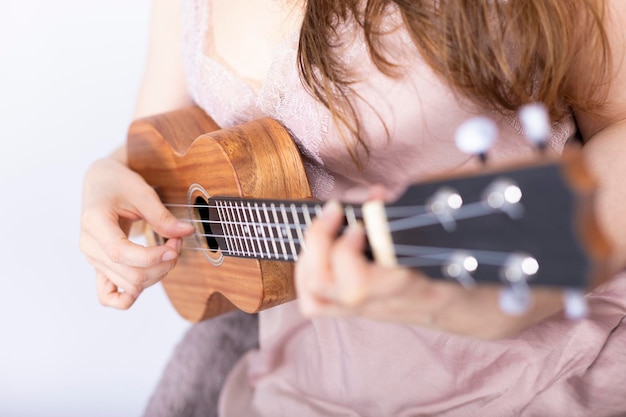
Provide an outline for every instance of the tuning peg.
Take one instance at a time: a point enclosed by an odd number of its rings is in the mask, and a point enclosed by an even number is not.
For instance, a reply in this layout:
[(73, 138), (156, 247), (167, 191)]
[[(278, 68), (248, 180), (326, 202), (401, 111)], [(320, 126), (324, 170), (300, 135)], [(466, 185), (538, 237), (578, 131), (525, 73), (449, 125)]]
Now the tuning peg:
[(455, 135), (455, 141), (458, 148), (462, 151), (469, 154), (476, 155), (480, 158), (481, 162), (485, 163), (487, 152), (494, 142), (498, 134), (498, 130), (495, 124), (491, 119), (484, 117), (475, 117), (463, 122), (457, 129)]
[(478, 267), (478, 260), (473, 256), (464, 252), (459, 252), (452, 255), (447, 263), (443, 265), (442, 269), (444, 276), (457, 280), (464, 288), (468, 289), (472, 288), (476, 285), (476, 281), (471, 275)]
[(587, 317), (588, 313), (588, 307), (587, 302), (582, 291), (578, 290), (567, 290), (564, 294), (565, 315), (569, 319), (574, 320), (578, 320)]
[(522, 107), (519, 112), (519, 117), (527, 137), (540, 151), (544, 151), (548, 139), (551, 133), (551, 127), (548, 112), (545, 106), (539, 103), (532, 103)]
[(443, 187), (434, 194), (428, 201), (426, 205), (431, 213), (436, 216), (436, 217), (444, 229), (450, 232), (456, 228), (456, 222), (454, 216), (454, 212), (456, 211), (462, 206), (463, 202), (462, 197), (453, 189), (449, 187)]
[(539, 264), (535, 258), (525, 253), (512, 253), (507, 259), (500, 272), (500, 276), (506, 287), (501, 291), (499, 301), (500, 307), (505, 313), (513, 315), (519, 315), (525, 313), (530, 306), (531, 300), (531, 292), (527, 282), (539, 271)]
[(501, 211), (507, 214), (510, 218), (514, 219), (521, 218), (524, 213), (524, 208), (520, 202), (523, 195), (521, 188), (512, 180), (507, 178), (499, 178), (488, 186), (483, 193), (482, 197), (484, 202), (492, 209)]
[(531, 291), (525, 281), (521, 281), (503, 289), (500, 293), (499, 298), (499, 307), (504, 313), (515, 316), (524, 314), (530, 308), (531, 302)]
[(516, 252), (509, 255), (500, 272), (500, 276), (503, 282), (513, 285), (520, 283), (526, 284), (539, 270), (539, 263), (535, 258), (525, 253), (520, 252)]

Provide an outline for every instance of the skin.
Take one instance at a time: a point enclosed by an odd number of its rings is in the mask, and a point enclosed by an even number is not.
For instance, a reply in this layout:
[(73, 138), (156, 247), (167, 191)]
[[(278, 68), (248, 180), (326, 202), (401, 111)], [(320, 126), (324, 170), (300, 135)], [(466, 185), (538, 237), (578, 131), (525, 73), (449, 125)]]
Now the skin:
[[(562, 295), (557, 291), (533, 290), (533, 306), (525, 315), (509, 316), (500, 311), (497, 300), (498, 288), (483, 285), (469, 291), (455, 284), (429, 280), (426, 276), (400, 269), (389, 269), (368, 262), (362, 255), (365, 234), (360, 226), (350, 228), (336, 239), (341, 220), (337, 202), (326, 204), (323, 215), (314, 221), (306, 235), (306, 251), (297, 263), (295, 276), (301, 312), (309, 316), (361, 316), (379, 320), (409, 323), (480, 338), (499, 338), (513, 335), (562, 308)], [(122, 148), (111, 156), (93, 164), (86, 175), (83, 202), (81, 249), (96, 269), (98, 295), (102, 304), (118, 308), (129, 308), (144, 289), (162, 279), (178, 259), (163, 260), (166, 254), (178, 254), (181, 237), (192, 233), (192, 226), (179, 224), (160, 203), (153, 190), (127, 168), (125, 152)], [(623, 64), (626, 30), (621, 22), (626, 22), (626, 4), (619, 0), (610, 0), (607, 28), (614, 57), (614, 69), (605, 108), (597, 115), (575, 114), (586, 144), (583, 149), (587, 162), (598, 182), (597, 211), (601, 227), (615, 249), (609, 265), (613, 273), (622, 270), (626, 260), (626, 218), (621, 212), (626, 203), (626, 190), (621, 179), (626, 177), (626, 117), (626, 68)], [(271, 53), (279, 40), (297, 25), (300, 9), (292, 6), (278, 7), (276, 0), (245, 2), (246, 8), (232, 8), (228, 0), (214, 0), (213, 17), (216, 35), (212, 52), (249, 80), (252, 86), (259, 85), (271, 62), (264, 54)], [(189, 104), (179, 58), (179, 29), (176, 25), (179, 5), (172, 1), (156, 0), (152, 20), (151, 46), (144, 81), (139, 95), (136, 116), (171, 110)], [(129, 223), (143, 219), (160, 234), (171, 238), (165, 246), (144, 248), (127, 241)], [(265, 48), (257, 47), (260, 56), (250, 57), (234, 36), (226, 36), (234, 18), (238, 28), (246, 28), (245, 39), (266, 39)], [(269, 25), (252, 24), (267, 6), (276, 11)], [(584, 68), (572, 68), (577, 84), (586, 82)], [(371, 198), (380, 199), (384, 193), (374, 188)], [(227, 10), (246, 10), (247, 14), (231, 15)], [(116, 187), (121, 181), (126, 185), (122, 191)]]

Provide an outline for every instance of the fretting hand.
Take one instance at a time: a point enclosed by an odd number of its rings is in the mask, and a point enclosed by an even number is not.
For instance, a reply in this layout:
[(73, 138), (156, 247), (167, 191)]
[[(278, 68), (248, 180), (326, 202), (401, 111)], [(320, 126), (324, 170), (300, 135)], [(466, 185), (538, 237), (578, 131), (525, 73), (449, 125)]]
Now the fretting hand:
[(563, 308), (561, 291), (543, 289), (533, 290), (533, 302), (529, 310), (522, 316), (510, 316), (501, 311), (498, 304), (499, 286), (479, 285), (468, 290), (456, 283), (434, 280), (411, 270), (403, 268), (385, 268), (369, 261), (364, 257), (365, 235), (361, 226), (350, 226), (340, 237), (336, 237), (343, 223), (343, 213), (338, 202), (328, 202), (324, 208), (322, 215), (313, 221), (306, 235), (306, 250), (301, 255), (296, 267), (296, 284), (301, 310), (307, 316), (359, 316), (373, 319), (414, 324), (479, 338), (499, 338), (514, 334)]

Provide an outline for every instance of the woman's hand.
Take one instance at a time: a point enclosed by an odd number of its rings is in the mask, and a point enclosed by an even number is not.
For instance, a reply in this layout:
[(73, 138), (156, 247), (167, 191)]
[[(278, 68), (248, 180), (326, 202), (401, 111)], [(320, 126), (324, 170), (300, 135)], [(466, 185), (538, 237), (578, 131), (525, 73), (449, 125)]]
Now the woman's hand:
[[(88, 260), (96, 268), (97, 290), (100, 302), (104, 305), (122, 309), (128, 309), (144, 289), (162, 279), (175, 265), (182, 243), (181, 237), (193, 233), (193, 226), (179, 221), (163, 206), (154, 190), (140, 176), (129, 169), (120, 158), (110, 157), (96, 162), (89, 168), (84, 181), (81, 227), (80, 248)], [(131, 224), (139, 220), (145, 220), (156, 232), (169, 239), (165, 245), (153, 247), (146, 247), (129, 241), (128, 236)]]
[(533, 290), (533, 303), (528, 312), (521, 316), (506, 315), (500, 310), (498, 302), (499, 286), (480, 285), (468, 290), (453, 282), (437, 281), (405, 268), (386, 268), (370, 262), (363, 256), (365, 236), (361, 226), (349, 226), (341, 236), (337, 238), (343, 219), (341, 207), (337, 202), (330, 202), (324, 208), (322, 216), (314, 220), (306, 235), (306, 250), (301, 255), (296, 267), (295, 279), (301, 310), (307, 316), (359, 316), (374, 319), (415, 324), (479, 338), (497, 338), (511, 335), (556, 312), (562, 308), (562, 294), (553, 290)]

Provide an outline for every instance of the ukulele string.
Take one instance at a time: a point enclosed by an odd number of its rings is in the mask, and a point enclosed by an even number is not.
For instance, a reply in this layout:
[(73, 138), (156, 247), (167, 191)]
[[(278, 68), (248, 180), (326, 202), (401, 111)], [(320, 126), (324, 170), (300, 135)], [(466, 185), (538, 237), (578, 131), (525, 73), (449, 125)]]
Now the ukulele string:
[[(471, 254), (482, 265), (501, 266), (505, 265), (508, 259), (514, 252), (481, 250), (458, 248), (446, 248), (430, 246), (404, 245), (394, 244), (393, 248), (401, 265), (409, 267), (441, 266), (447, 264), (454, 255), (461, 253)], [(290, 260), (297, 261), (299, 252), (285, 253), (251, 250), (229, 250), (225, 248), (220, 248), (220, 252), (227, 256), (244, 256), (249, 257)], [(262, 247), (261, 243), (269, 242), (288, 243), (290, 239), (284, 238), (255, 237), (258, 247)], [(185, 242), (182, 249), (195, 251), (216, 253), (216, 250), (200, 246), (191, 246)], [(223, 235), (214, 235), (197, 233), (193, 236), (204, 237), (223, 237)], [(291, 239), (294, 244), (300, 245), (301, 241), (297, 239)], [(240, 236), (241, 239), (251, 239), (248, 237)], [(184, 241), (193, 237), (184, 237)]]
[[(236, 257), (244, 256), (245, 257), (258, 258), (262, 259), (266, 258), (275, 260), (298, 261), (298, 254), (280, 253), (252, 252), (248, 253), (244, 253), (237, 251), (230, 251), (226, 249), (220, 249), (219, 252), (227, 256)], [(193, 246), (183, 246), (182, 250), (186, 250), (210, 253), (218, 253), (214, 250), (208, 249), (203, 247)]]
[[(256, 222), (242, 221), (240, 212), (254, 217), (253, 212), (257, 211), (257, 217), (262, 218), (259, 211), (268, 208), (277, 220), (277, 210), (286, 209), (283, 203), (260, 206), (256, 203), (245, 206), (236, 205), (182, 204), (167, 203), (166, 207), (189, 208), (213, 208), (238, 216), (240, 220), (230, 220), (226, 221), (180, 218), (179, 220), (197, 224), (221, 224), (230, 234), (195, 233), (196, 241), (200, 238), (220, 238), (229, 239), (231, 248), (219, 248), (222, 253), (229, 256), (243, 256), (272, 259), (297, 260), (299, 255), (295, 245), (304, 246), (303, 233), (310, 224), (310, 218), (302, 224), (284, 223), (269, 220), (268, 212), (264, 212), (266, 221)], [(400, 264), (410, 267), (441, 266), (446, 264), (455, 254), (462, 253), (471, 254), (481, 265), (503, 266), (512, 253), (507, 252), (452, 248), (430, 247), (394, 244), (393, 247)], [(386, 212), (388, 217), (396, 220), (388, 220), (388, 226), (391, 232), (424, 227), (440, 224), (441, 220), (424, 205), (416, 206), (387, 207)], [(489, 206), (483, 201), (464, 205), (454, 212), (453, 221), (480, 217), (500, 211)], [(288, 212), (311, 214), (311, 209), (305, 204), (300, 205), (291, 204)], [(184, 245), (183, 249), (198, 251), (215, 252), (215, 250), (200, 246)], [(356, 216), (361, 216), (361, 208), (351, 207)], [(316, 204), (313, 209), (317, 214), (321, 209), (321, 204)], [(289, 230), (296, 230), (298, 238), (290, 236)], [(288, 253), (287, 249), (289, 245), (292, 253)], [(274, 252), (268, 249), (272, 246)], [(285, 216), (284, 212), (280, 215)]]
[[(414, 206), (390, 207), (385, 210), (388, 220), (387, 224), (390, 232), (394, 232), (435, 225), (442, 222), (439, 217), (427, 209), (426, 205), (418, 205)], [(453, 221), (476, 218), (502, 211), (498, 209), (490, 207), (485, 201), (473, 203), (469, 203), (455, 210), (449, 221)], [(234, 215), (249, 214), (253, 217), (253, 210), (262, 209), (256, 205), (240, 206), (199, 205), (195, 204), (169, 204), (165, 207), (194, 208), (214, 208), (219, 210), (234, 211)], [(224, 224), (228, 226), (237, 226), (276, 227), (276, 224), (270, 221), (261, 221), (252, 223), (244, 221), (230, 220), (225, 221), (190, 218), (179, 218), (179, 220), (191, 223), (210, 224)], [(293, 205), (289, 209), (290, 214), (311, 214), (311, 210)], [(360, 207), (348, 206), (357, 218), (362, 218), (362, 211)], [(283, 204), (276, 205), (272, 203), (268, 208), (272, 210), (284, 208)], [(300, 229), (300, 225), (286, 224), (281, 228)], [(313, 207), (317, 213), (321, 208), (320, 204)], [(260, 214), (256, 215), (261, 218)]]
[[(180, 208), (190, 208), (213, 209), (231, 209), (243, 211), (247, 210), (268, 208), (271, 209), (278, 209), (286, 206), (282, 203), (277, 204), (273, 203), (266, 204), (252, 203), (248, 202), (246, 206), (238, 205), (196, 204), (163, 203), (165, 207)], [(304, 203), (302, 204), (290, 203), (290, 210), (294, 210), (298, 213), (310, 213), (314, 212), (317, 213), (321, 212), (322, 204), (320, 203), (312, 205)], [(359, 214), (361, 213), (360, 209), (356, 207), (352, 208)], [(231, 202), (225, 199), (224, 203), (229, 203)]]
[[(252, 227), (259, 233), (260, 228), (271, 228), (275, 230), (279, 228), (283, 230), (290, 229), (298, 231), (302, 231), (306, 229), (302, 224), (296, 224), (288, 223), (280, 224), (270, 221), (255, 221), (255, 222), (231, 220), (208, 220), (182, 217), (178, 220), (194, 224), (223, 225), (227, 227), (239, 227), (245, 229)], [(441, 220), (434, 214), (430, 212), (423, 213), (395, 220), (388, 220), (387, 224), (390, 232), (394, 232), (431, 226), (441, 223)], [(463, 208), (458, 209), (450, 220), (453, 221), (478, 218), (501, 211), (491, 207), (483, 202), (466, 204)], [(309, 226), (311, 223), (305, 220), (305, 226)], [(233, 236), (233, 238), (239, 238), (242, 236)], [(413, 209), (413, 213), (417, 210)], [(359, 213), (355, 215), (359, 217)]]
[(409, 264), (414, 260), (418, 261), (425, 259), (438, 260), (444, 263), (450, 260), (451, 255), (462, 253), (469, 254), (477, 260), (480, 264), (485, 265), (500, 266), (504, 265), (513, 253), (506, 251), (485, 250), (452, 248), (430, 247), (410, 245), (394, 245), (395, 252), (398, 257), (403, 260), (403, 265), (410, 266), (421, 266), (416, 264)]
[[(441, 223), (441, 219), (436, 215), (429, 211), (426, 212), (396, 220), (388, 220), (388, 226), (390, 231), (393, 232), (417, 228), (430, 226)], [(454, 221), (468, 219), (472, 219), (499, 212), (500, 210), (490, 207), (486, 202), (479, 202), (466, 204), (454, 211), (454, 215), (450, 217), (450, 221)]]

